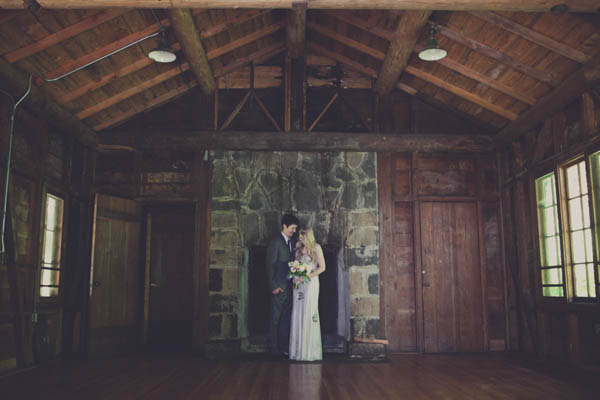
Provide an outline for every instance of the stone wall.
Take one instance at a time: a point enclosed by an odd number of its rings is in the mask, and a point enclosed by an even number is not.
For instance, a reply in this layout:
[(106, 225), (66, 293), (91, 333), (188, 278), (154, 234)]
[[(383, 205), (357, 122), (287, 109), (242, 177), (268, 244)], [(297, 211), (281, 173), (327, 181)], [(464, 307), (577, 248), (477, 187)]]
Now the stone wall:
[[(246, 305), (247, 282), (244, 278), (247, 249), (256, 245), (266, 246), (270, 238), (280, 232), (280, 219), (284, 212), (293, 212), (303, 225), (313, 226), (318, 243), (344, 249), (344, 263), (350, 278), (350, 307), (352, 336), (379, 335), (378, 212), (377, 205), (376, 153), (342, 153), (338, 152), (320, 153), (291, 152), (211, 152), (212, 168), (210, 270), (210, 289), (209, 350), (222, 351), (239, 351), (247, 334), (244, 317)], [(352, 346), (350, 352), (366, 354), (381, 352), (380, 348), (366, 346)]]

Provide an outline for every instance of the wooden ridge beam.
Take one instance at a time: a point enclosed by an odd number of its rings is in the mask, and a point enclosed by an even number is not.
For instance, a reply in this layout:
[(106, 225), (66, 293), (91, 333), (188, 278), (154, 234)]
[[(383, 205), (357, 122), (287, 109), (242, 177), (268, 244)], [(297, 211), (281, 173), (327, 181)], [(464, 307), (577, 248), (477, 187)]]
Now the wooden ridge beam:
[(303, 56), (304, 54), (306, 42), (306, 20), (307, 2), (305, 0), (302, 2), (293, 3), (292, 9), (288, 11), (286, 29), (286, 42), (288, 51), (291, 57), (298, 58)]
[[(307, 4), (310, 9), (385, 9), (412, 10), (444, 10), (453, 11), (476, 10), (522, 11), (533, 12), (547, 12), (556, 4), (545, 0), (497, 0), (493, 1), (485, 0), (383, 0), (369, 1), (347, 0), (310, 0)], [(81, 9), (100, 8), (120, 8), (124, 7), (139, 8), (255, 8), (292, 8), (296, 0), (144, 0), (37, 0), (42, 8), (53, 9), (77, 8)], [(597, 0), (563, 0), (562, 3), (567, 4), (570, 12), (596, 12), (598, 5)], [(23, 0), (3, 0), (0, 8), (13, 9), (21, 9), (25, 8)]]
[[(148, 150), (157, 149), (190, 150), (195, 148), (200, 149), (275, 151), (368, 151), (393, 152), (400, 151), (439, 152), (486, 152), (493, 149), (493, 140), (490, 136), (484, 135), (411, 134), (398, 133), (389, 134), (334, 132), (296, 132), (284, 135), (280, 132), (206, 131), (161, 131), (159, 132), (145, 132), (140, 138), (140, 147)], [(103, 144), (130, 144), (131, 139), (138, 132), (107, 132), (103, 137)]]
[(151, 79), (145, 81), (139, 85), (134, 86), (124, 91), (118, 93), (114, 96), (110, 97), (105, 100), (95, 104), (91, 107), (85, 109), (76, 114), (77, 118), (84, 119), (126, 99), (147, 89), (176, 76), (190, 69), (189, 63), (183, 63), (180, 68), (179, 66), (175, 66), (164, 72), (155, 76)]
[(427, 23), (431, 12), (430, 10), (421, 10), (417, 11), (405, 11), (402, 15), (392, 38), (391, 38), (389, 47), (387, 51), (375, 85), (375, 90), (380, 94), (387, 94), (394, 88), (401, 74), (405, 69), (408, 64), (409, 58), (422, 30)]
[[(36, 85), (32, 85), (31, 92), (23, 102), (22, 105), (38, 116), (43, 119), (63, 133), (69, 134), (79, 141), (85, 144), (95, 144), (97, 141), (96, 133), (51, 99), (49, 95)], [(26, 91), (29, 79), (27, 75), (4, 60), (0, 58), (0, 81), (2, 81), (2, 89), (11, 93), (13, 97), (20, 98)]]
[[(483, 84), (530, 105), (534, 105), (537, 100), (533, 97), (514, 88), (506, 85), (488, 76), (474, 70), (448, 57), (446, 57), (436, 62), (446, 67), (461, 74), (477, 81)], [(425, 47), (418, 45), (413, 52), (417, 53)]]
[(600, 83), (600, 51), (589, 61), (563, 81), (561, 84), (550, 93), (538, 101), (538, 103), (520, 115), (518, 119), (509, 124), (496, 135), (496, 141), (499, 146), (504, 146), (517, 139), (522, 135), (533, 129), (546, 118), (562, 109), (590, 88)]
[(93, 28), (103, 23), (118, 17), (129, 11), (129, 9), (109, 9), (86, 18), (78, 22), (30, 44), (3, 54), (3, 56), (8, 62), (13, 63), (30, 56), (45, 49)]
[(202, 89), (203, 93), (208, 94), (213, 93), (216, 87), (214, 76), (196, 26), (195, 21), (190, 10), (184, 8), (182, 9), (170, 9), (168, 12), (174, 32), (180, 43), (182, 50), (188, 61), (191, 70)]
[(198, 85), (197, 81), (193, 81), (188, 84), (182, 85), (163, 94), (153, 99), (141, 108), (132, 109), (114, 118), (104, 121), (101, 123), (94, 126), (94, 130), (99, 131), (114, 126), (127, 120), (139, 113), (145, 112), (153, 108), (173, 99), (190, 90)]
[(498, 50), (488, 46), (473, 39), (468, 38), (457, 32), (449, 28), (431, 21), (431, 23), (435, 23), (439, 33), (440, 34), (462, 45), (486, 56), (500, 63), (505, 64), (518, 71), (533, 78), (546, 83), (552, 86), (556, 86), (559, 82), (552, 74), (544, 72), (525, 64), (509, 56), (504, 54)]
[(589, 58), (586, 54), (563, 43), (556, 41), (549, 37), (515, 22), (503, 16), (490, 12), (479, 11), (469, 13), (485, 21), (498, 26), (505, 30), (517, 35), (531, 42), (579, 63), (585, 63)]
[(440, 78), (421, 70), (411, 66), (407, 66), (405, 70), (406, 72), (423, 80), (450, 92), (464, 99), (469, 101), (510, 120), (514, 120), (518, 118), (518, 115), (510, 111), (496, 105), (476, 95), (469, 91), (451, 84)]

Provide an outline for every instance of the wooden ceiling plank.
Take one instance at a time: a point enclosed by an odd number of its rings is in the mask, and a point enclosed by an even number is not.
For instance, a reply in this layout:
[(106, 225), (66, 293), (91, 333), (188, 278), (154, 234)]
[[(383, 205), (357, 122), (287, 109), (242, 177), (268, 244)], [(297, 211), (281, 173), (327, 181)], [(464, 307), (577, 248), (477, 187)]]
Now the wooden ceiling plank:
[(592, 87), (600, 83), (600, 51), (594, 56), (588, 62), (568, 77), (557, 87), (550, 93), (538, 101), (538, 103), (520, 115), (518, 119), (509, 124), (496, 135), (496, 141), (500, 147), (505, 145), (525, 134), (533, 129), (547, 117), (559, 111), (583, 93)]
[[(153, 33), (157, 32), (159, 28), (157, 24), (153, 24), (140, 31), (135, 32), (95, 50), (79, 58), (63, 64), (59, 67), (51, 71), (46, 73), (45, 79), (53, 79), (78, 68), (102, 57), (110, 53)], [(166, 28), (171, 24), (169, 18), (165, 18), (159, 22)]]
[(346, 12), (339, 12), (328, 10), (321, 10), (320, 12), (324, 14), (329, 15), (348, 24), (352, 25), (368, 32), (388, 41), (392, 39), (394, 32), (387, 30), (376, 25), (371, 21), (369, 19), (356, 17)]
[(431, 21), (431, 23), (435, 23), (439, 33), (440, 34), (462, 45), (510, 67), (522, 73), (552, 86), (556, 86), (559, 82), (553, 75), (524, 64), (517, 60), (495, 49), (473, 39), (468, 38), (457, 32), (449, 28)]
[(19, 16), (27, 14), (28, 12), (24, 10), (4, 10), (0, 9), (0, 24), (6, 23), (9, 22), (15, 18), (19, 17)]
[(377, 71), (374, 70), (346, 57), (341, 54), (331, 51), (311, 41), (306, 41), (309, 48), (322, 55), (328, 57), (348, 66), (365, 75), (375, 78), (377, 77)]
[(283, 23), (276, 23), (271, 25), (257, 31), (251, 33), (233, 41), (223, 46), (214, 49), (207, 52), (207, 56), (209, 60), (216, 58), (233, 50), (271, 34), (283, 28)]
[[(200, 31), (200, 38), (205, 39), (211, 37), (217, 34), (230, 29), (235, 26), (268, 13), (272, 12), (272, 10), (268, 9), (266, 10), (252, 10), (244, 13), (238, 14), (233, 17), (222, 22), (206, 28)], [(193, 13), (196, 14), (202, 10), (193, 10)]]
[(232, 63), (226, 65), (220, 68), (215, 70), (215, 77), (220, 77), (232, 72), (243, 67), (252, 62), (256, 62), (261, 59), (267, 59), (285, 50), (285, 46), (283, 42), (277, 42), (265, 47), (243, 58), (236, 59), (236, 61)]
[(422, 30), (428, 22), (431, 11), (427, 10), (423, 11), (404, 11), (392, 38), (376, 82), (375, 89), (379, 94), (387, 94), (394, 88), (401, 74), (408, 64), (409, 59)]
[(287, 11), (286, 38), (287, 48), (291, 57), (298, 58), (303, 56), (304, 54), (306, 42), (306, 15), (307, 5), (306, 0), (303, 2), (298, 2), (293, 4), (292, 9)]
[(496, 25), (507, 31), (511, 32), (535, 44), (582, 64), (590, 58), (582, 52), (567, 45), (515, 22), (503, 16), (490, 12), (479, 11), (469, 13), (485, 21)]
[(77, 118), (84, 119), (103, 110), (128, 98), (162, 82), (172, 78), (190, 69), (190, 63), (183, 63), (180, 67), (176, 66), (163, 73), (156, 75), (152, 79), (145, 81), (141, 84), (130, 88), (104, 100), (90, 107), (83, 110), (76, 114)]
[(162, 104), (190, 90), (198, 85), (197, 81), (193, 81), (188, 84), (180, 86), (153, 99), (149, 102), (145, 104), (143, 108), (139, 109), (132, 109), (114, 118), (112, 118), (94, 126), (94, 130), (98, 132), (104, 129), (114, 126), (131, 118), (137, 114), (147, 111), (152, 108)]
[(168, 13), (172, 24), (173, 29), (192, 71), (204, 94), (212, 94), (216, 88), (214, 76), (203, 45), (200, 38), (195, 22), (190, 9), (181, 8), (183, 9), (170, 9)]
[[(153, 64), (156, 62), (148, 57), (144, 57), (118, 70), (103, 76), (97, 81), (92, 81), (71, 91), (64, 93), (57, 98), (57, 102), (60, 104), (65, 104), (71, 102), (84, 95), (100, 88), (112, 82), (117, 79), (142, 69), (149, 65)], [(171, 44), (172, 51), (179, 51), (181, 47), (178, 42)]]
[(13, 63), (37, 53), (45, 49), (93, 28), (103, 23), (118, 17), (131, 10), (128, 9), (109, 9), (105, 11), (86, 18), (66, 28), (49, 35), (42, 39), (31, 44), (6, 53), (3, 56), (8, 62)]
[(309, 21), (307, 24), (308, 28), (323, 35), (331, 38), (349, 47), (371, 56), (379, 60), (384, 60), (386, 54), (362, 43), (352, 39), (333, 30)]
[[(527, 94), (521, 92), (514, 88), (508, 86), (488, 76), (478, 72), (448, 57), (446, 57), (436, 62), (452, 70), (493, 88), (505, 94), (533, 106), (536, 102), (535, 98)], [(418, 45), (415, 49), (415, 54), (425, 47)]]
[[(476, 10), (492, 10), (540, 12), (548, 12), (556, 3), (545, 0), (524, 0), (518, 1), (510, 0), (389, 0), (359, 1), (355, 0), (309, 0), (308, 7), (312, 9), (369, 9), (428, 10), (432, 9), (453, 11)], [(116, 8), (131, 7), (148, 9), (149, 8), (255, 8), (259, 9), (270, 8), (291, 8), (297, 0), (152, 0), (37, 0), (43, 8), (50, 9), (76, 8), (83, 9), (110, 7)], [(597, 0), (563, 0), (571, 12), (596, 12), (598, 5)], [(3, 0), (2, 8), (11, 9), (24, 9), (23, 0)]]
[(493, 139), (486, 135), (413, 134), (409, 133), (389, 134), (337, 132), (294, 132), (294, 134), (284, 134), (280, 132), (208, 131), (177, 131), (145, 132), (141, 135), (136, 132), (124, 132), (112, 131), (103, 136), (103, 144), (121, 144), (130, 143), (131, 137), (138, 135), (140, 139), (140, 148), (149, 150), (158, 149), (186, 150), (197, 149), (276, 151), (361, 151), (408, 152), (415, 151), (427, 153), (432, 152), (488, 152), (493, 150)]
[[(86, 144), (94, 144), (98, 141), (95, 132), (76, 118), (62, 107), (54, 102), (44, 91), (35, 85), (32, 85), (31, 91), (23, 102), (23, 106), (38, 116), (46, 120), (49, 124), (54, 126), (61, 132), (69, 134), (79, 141)], [(9, 92), (16, 98), (20, 98), (26, 91), (29, 79), (27, 75), (4, 60), (0, 58), (0, 81), (2, 81), (2, 89)]]
[(450, 92), (458, 96), (493, 112), (509, 120), (514, 120), (518, 118), (518, 115), (510, 111), (496, 105), (476, 95), (469, 91), (456, 86), (449, 83), (444, 80), (426, 72), (411, 66), (407, 66), (405, 70), (406, 72), (423, 80)]

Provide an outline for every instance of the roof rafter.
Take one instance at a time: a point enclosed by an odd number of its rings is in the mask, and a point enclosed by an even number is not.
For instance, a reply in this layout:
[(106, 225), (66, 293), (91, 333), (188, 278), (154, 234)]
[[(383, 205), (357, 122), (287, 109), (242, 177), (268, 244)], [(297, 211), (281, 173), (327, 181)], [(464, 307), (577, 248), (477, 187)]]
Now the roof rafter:
[(232, 51), (235, 49), (250, 43), (264, 37), (269, 35), (283, 28), (283, 23), (279, 22), (268, 26), (264, 28), (253, 32), (240, 38), (228, 43), (225, 45), (211, 50), (207, 52), (207, 56), (209, 60), (215, 58)]

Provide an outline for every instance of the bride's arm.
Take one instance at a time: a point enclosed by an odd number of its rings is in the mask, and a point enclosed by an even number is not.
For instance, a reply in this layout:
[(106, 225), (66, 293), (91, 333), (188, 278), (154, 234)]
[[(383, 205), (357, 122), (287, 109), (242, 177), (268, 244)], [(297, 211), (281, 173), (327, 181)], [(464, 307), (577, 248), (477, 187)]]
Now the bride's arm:
[(313, 271), (308, 275), (311, 279), (317, 276), (326, 270), (326, 266), (324, 257), (323, 252), (321, 246), (317, 244), (315, 249), (317, 253), (317, 261), (318, 267)]

